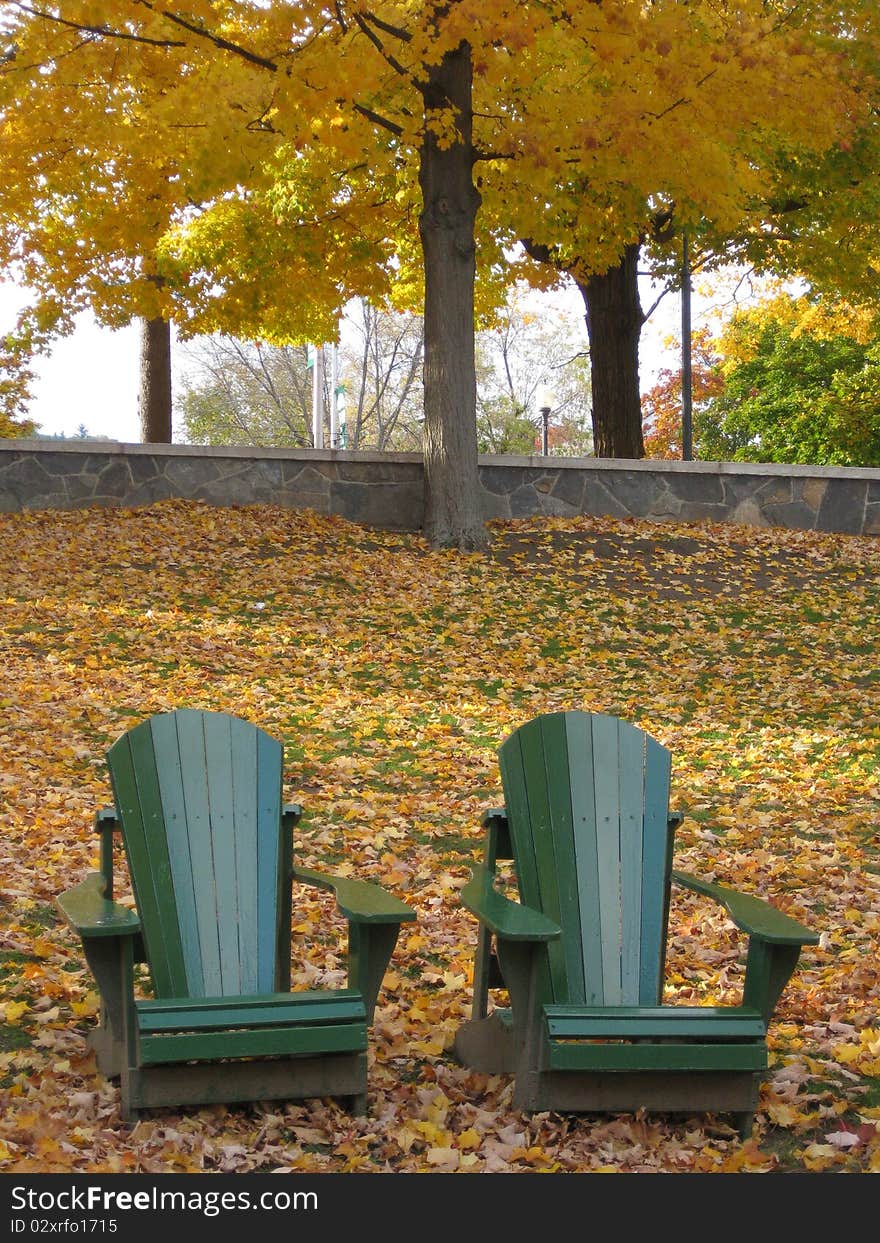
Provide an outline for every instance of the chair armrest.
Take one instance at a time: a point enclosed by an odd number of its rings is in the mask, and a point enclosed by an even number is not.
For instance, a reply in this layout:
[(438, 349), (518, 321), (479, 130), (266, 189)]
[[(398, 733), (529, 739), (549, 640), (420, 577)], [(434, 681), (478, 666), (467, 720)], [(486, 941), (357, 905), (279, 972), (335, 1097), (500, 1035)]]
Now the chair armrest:
[(669, 811), (668, 814), (667, 819), (669, 827), (673, 828), (677, 828), (681, 825), (685, 818), (685, 813), (677, 811)]
[(463, 906), (474, 915), (492, 932), (498, 936), (509, 940), (545, 942), (561, 936), (561, 928), (543, 914), (521, 903), (510, 900), (495, 889), (493, 872), (483, 867), (478, 867), (473, 870), (472, 878), (461, 892), (460, 899)]
[(66, 920), (83, 938), (92, 937), (133, 936), (141, 931), (141, 923), (135, 912), (105, 897), (107, 879), (100, 873), (91, 873), (82, 883), (65, 892), (56, 899), (56, 905)]
[(482, 814), (481, 821), (481, 827), (485, 828), (489, 826), (491, 822), (496, 820), (500, 821), (507, 822), (507, 818), (506, 807), (502, 807), (492, 808), (487, 810)]
[(301, 882), (334, 891), (339, 909), (345, 917), (357, 923), (380, 924), (398, 923), (415, 920), (417, 912), (377, 884), (324, 874), (310, 869), (294, 866), (292, 870), (292, 877)]
[(819, 936), (763, 899), (739, 892), (726, 886), (706, 881), (687, 873), (673, 870), (672, 876), (675, 881), (686, 888), (709, 896), (724, 906), (736, 926), (749, 935), (771, 944), (796, 946), (819, 943)]

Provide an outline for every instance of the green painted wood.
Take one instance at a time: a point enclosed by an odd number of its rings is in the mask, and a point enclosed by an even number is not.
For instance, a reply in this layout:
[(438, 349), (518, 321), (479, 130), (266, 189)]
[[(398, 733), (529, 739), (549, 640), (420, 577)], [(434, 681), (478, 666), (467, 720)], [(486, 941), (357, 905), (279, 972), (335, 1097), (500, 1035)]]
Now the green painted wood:
[(141, 920), (154, 988), (158, 991), (178, 995), (187, 991), (187, 978), (176, 912), (172, 874), (164, 831), (162, 807), (150, 723), (145, 722), (130, 731), (114, 744), (107, 756), (114, 797), (124, 828), (123, 836), (137, 909)]
[(569, 776), (573, 814), (577, 882), (580, 905), (581, 954), (585, 978), (585, 1003), (595, 1004), (604, 998), (603, 966), (599, 910), (598, 857), (591, 719), (587, 713), (574, 711), (566, 714), (566, 736), (569, 759)]
[(208, 1031), (199, 1033), (143, 1036), (139, 1041), (140, 1061), (145, 1066), (229, 1057), (255, 1057), (279, 1055), (327, 1054), (367, 1050), (367, 1029), (365, 1023), (342, 1024), (225, 1031)]
[(339, 909), (351, 921), (358, 924), (397, 924), (414, 920), (416, 916), (412, 908), (378, 885), (295, 866), (292, 872), (298, 881), (334, 891)]
[(105, 808), (95, 812), (93, 828), (100, 840), (99, 855), (99, 868), (106, 880), (106, 897), (112, 900), (114, 893), (114, 835), (121, 827), (115, 808)]
[(170, 1005), (166, 1002), (137, 1002), (139, 1031), (144, 1034), (265, 1026), (366, 1022), (364, 999), (354, 990), (340, 990), (339, 993), (310, 991), (302, 994), (272, 994), (265, 996), (205, 999), (199, 1003), (183, 1001)]
[(582, 948), (581, 907), (577, 881), (569, 752), (565, 714), (557, 713), (541, 718), (541, 739), (544, 761), (544, 775), (550, 812), (550, 828), (559, 916), (558, 920), (564, 931), (560, 942), (564, 971), (561, 979), (554, 978), (554, 996), (574, 1002), (585, 1002), (585, 977)]
[[(527, 724), (520, 731), (523, 768), (539, 894), (534, 906), (566, 931), (560, 894), (555, 845), (557, 828), (565, 831), (564, 821), (557, 822), (555, 801), (559, 793), (550, 789), (547, 775), (546, 746), (554, 743), (557, 723), (554, 717), (545, 716)], [(547, 943), (547, 951), (552, 997), (566, 1000), (569, 995), (564, 942), (568, 938), (564, 936)], [(569, 798), (567, 786), (562, 797)]]
[(536, 909), (540, 908), (540, 888), (534, 848), (530, 808), (523, 761), (521, 730), (516, 730), (502, 745), (499, 751), (499, 763), (516, 869), (517, 886), (521, 900)]
[[(200, 711), (181, 709), (174, 714), (180, 750), (180, 759), (190, 856), (195, 883), (196, 920), (198, 929), (198, 959), (200, 979), (194, 979), (190, 990), (194, 996), (215, 995), (223, 991), (218, 913), (214, 882), (214, 867), (210, 804), (206, 773), (203, 715)], [(180, 996), (184, 990), (163, 990), (161, 996)]]
[(60, 895), (56, 900), (56, 905), (68, 923), (84, 938), (104, 938), (138, 934), (141, 927), (140, 921), (135, 913), (106, 897), (106, 879), (103, 873), (90, 873), (83, 882)]
[(260, 730), (257, 736), (257, 766), (256, 787), (257, 809), (257, 876), (258, 894), (257, 917), (257, 991), (261, 992), (290, 986), (290, 872), (293, 828), (301, 813), (299, 807), (282, 815), (283, 752), (280, 742)]
[[(151, 718), (117, 741), (108, 756), (140, 918), (109, 900), (107, 878), (99, 875), (58, 902), (86, 933), (83, 946), (102, 993), (102, 1014), (116, 1016), (99, 1034), (103, 1070), (120, 1075), (123, 1114), (127, 1119), (148, 1103), (260, 1098), (260, 1085), (272, 1080), (272, 1096), (295, 1098), (326, 1091), (366, 1101), (367, 1027), (402, 922), (415, 919), (415, 911), (379, 886), (300, 869), (299, 879), (335, 889), (340, 910), (349, 917), (349, 988), (329, 992), (281, 993), (289, 984), (292, 829), (302, 812), (298, 805), (282, 808), (283, 751), (279, 743), (250, 724), (222, 714), (183, 709)], [(156, 999), (134, 999), (130, 966), (147, 916), (152, 920), (151, 952)], [(281, 1071), (259, 1069), (259, 1059), (288, 1058)], [(225, 1067), (209, 1066), (225, 1058)]]
[(646, 1042), (588, 1043), (574, 1041), (560, 1043), (550, 1042), (547, 1051), (548, 1067), (553, 1070), (648, 1071), (691, 1072), (706, 1071), (765, 1071), (768, 1064), (766, 1045), (762, 1042), (748, 1043), (670, 1043), (654, 1044)]
[[(517, 886), (521, 902), (533, 909), (540, 910), (541, 893), (524, 759), (522, 732), (528, 725), (514, 732), (499, 749), (498, 757), (508, 819), (508, 826), (515, 864)], [(549, 957), (545, 954), (538, 969), (537, 988), (542, 1000), (553, 1000), (553, 992)]]
[(763, 899), (728, 888), (723, 885), (706, 881), (687, 873), (675, 871), (672, 876), (681, 885), (711, 897), (724, 906), (734, 923), (750, 935), (775, 944), (796, 946), (818, 944), (819, 936)]
[(620, 828), (618, 722), (616, 718), (594, 713), (592, 720), (594, 782), (597, 831), (597, 854), (599, 893), (599, 917), (602, 947), (604, 1002), (609, 1005), (622, 1004), (620, 898)]
[(618, 793), (620, 824), (620, 876), (621, 1000), (624, 1004), (639, 1003), (641, 958), (644, 949), (642, 923), (643, 831), (645, 792), (645, 733), (626, 722), (618, 721)]
[(658, 1003), (662, 992), (662, 981), (664, 965), (670, 877), (671, 852), (675, 823), (670, 823), (668, 808), (672, 756), (654, 738), (645, 735), (644, 817), (643, 821), (641, 954), (638, 1001), (649, 1006)]
[[(257, 737), (255, 729), (245, 721), (230, 721), (230, 766), (232, 789), (232, 812), (235, 886), (238, 910), (238, 990), (244, 993), (259, 991), (259, 938), (258, 873), (259, 861), (257, 783)], [(275, 831), (277, 836), (280, 821), (276, 818)]]
[[(210, 829), (214, 866), (214, 896), (219, 937), (221, 984), (220, 992), (231, 994), (240, 991), (241, 967), (239, 944), (239, 928), (242, 922), (239, 887), (236, 869), (234, 802), (231, 763), (232, 743), (230, 718), (222, 714), (204, 713), (203, 718), (204, 740), (204, 759), (210, 808)], [(204, 888), (209, 889), (207, 878)]]
[(184, 794), (176, 714), (162, 714), (152, 718), (150, 724), (176, 907), (188, 987), (186, 991), (198, 994), (201, 987), (202, 974), (197, 915), (195, 874), (191, 857), (186, 805)]
[(475, 915), (494, 933), (510, 941), (547, 941), (557, 938), (562, 934), (560, 927), (541, 913), (519, 902), (508, 899), (494, 888), (494, 873), (478, 865), (473, 870), (472, 878), (461, 891), (460, 900), (465, 908)]
[(766, 1037), (766, 1023), (757, 1009), (749, 1007), (626, 1007), (604, 1008), (545, 1006), (544, 1011), (549, 1036), (553, 1039), (570, 1039), (676, 1037), (699, 1037), (705, 1040), (729, 1039), (762, 1040)]

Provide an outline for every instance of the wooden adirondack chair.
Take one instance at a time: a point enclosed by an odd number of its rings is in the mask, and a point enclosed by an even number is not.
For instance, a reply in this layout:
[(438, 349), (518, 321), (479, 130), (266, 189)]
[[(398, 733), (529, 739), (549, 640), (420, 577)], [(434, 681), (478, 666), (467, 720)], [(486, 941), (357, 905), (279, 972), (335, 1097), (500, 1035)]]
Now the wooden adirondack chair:
[[(611, 716), (574, 711), (540, 716), (517, 729), (499, 749), (505, 807), (485, 814), (485, 858), (461, 893), (462, 904), (479, 919), (473, 990), (473, 1019), (460, 1027), (454, 1045), (459, 1060), (480, 1071), (515, 1074), (514, 1105), (521, 1109), (599, 1112), (639, 1110), (734, 1113), (743, 1138), (751, 1132), (761, 1078), (767, 1066), (766, 1027), (805, 944), (816, 944), (817, 936), (761, 899), (672, 869), (673, 837), (682, 816), (669, 813), (670, 753), (642, 730)], [(717, 900), (749, 939), (742, 1005), (718, 1007), (663, 1005), (662, 994), (671, 880)], [(519, 901), (503, 896), (497, 885), (496, 862), (513, 858)], [(491, 988), (506, 988), (511, 1008), (488, 1009)]]
[[(416, 917), (410, 908), (378, 886), (293, 866), (291, 833), (302, 812), (297, 804), (282, 805), (282, 746), (249, 722), (215, 712), (180, 710), (151, 717), (122, 736), (106, 755), (116, 807), (98, 812), (94, 822), (100, 837), (100, 870), (56, 900), (61, 912), (79, 935), (102, 998), (101, 1024), (91, 1037), (102, 1073), (121, 1079), (123, 1117), (132, 1120), (140, 1109), (171, 1105), (331, 1096), (345, 1097), (356, 1112), (366, 1111), (368, 1025), (402, 922)], [(292, 885), (292, 881), (332, 889), (349, 926), (348, 988), (290, 992)], [(137, 912), (113, 900), (113, 837), (121, 830)], [(148, 963), (154, 998), (135, 998), (134, 963)]]

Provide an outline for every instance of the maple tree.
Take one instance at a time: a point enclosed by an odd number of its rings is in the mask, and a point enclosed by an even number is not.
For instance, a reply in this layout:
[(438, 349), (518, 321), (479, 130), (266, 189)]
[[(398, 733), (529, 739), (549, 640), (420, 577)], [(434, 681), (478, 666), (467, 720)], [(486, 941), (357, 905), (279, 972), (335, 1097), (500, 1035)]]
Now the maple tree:
[[(170, 265), (160, 274), (154, 264), (158, 243), (177, 211), (211, 202), (218, 209), (205, 226), (209, 232), (230, 215), (228, 198), (242, 186), (244, 215), (263, 161), (278, 153), (298, 201), (309, 191), (304, 147), (311, 147), (311, 167), (321, 166), (318, 256), (303, 265), (309, 279), (302, 296), (318, 308), (309, 318), (326, 322), (351, 293), (326, 246), (356, 179), (353, 163), (371, 201), (389, 199), (399, 215), (390, 186), (400, 152), (414, 151), (422, 203), (418, 227), (429, 280), (425, 281), (426, 522), (434, 541), (468, 547), (485, 542), (477, 486), (473, 344), (474, 216), (479, 200), (472, 178), (470, 55), (454, 4), (411, 14), (386, 5), (388, 19), (341, 3), (330, 17), (321, 4), (255, 6), (204, 4), (193, 10), (159, 10), (122, 0), (108, 6), (81, 1), (58, 14), (17, 4), (7, 36), (11, 50), (5, 58), (4, 128), (12, 133), (9, 219), (26, 201), (35, 238), (22, 257), (20, 237), (7, 244), (7, 253), (38, 269), (48, 249), (39, 235), (47, 218), (61, 234), (66, 223), (74, 249), (85, 231), (107, 265), (124, 264), (124, 312), (144, 301), (148, 323), (171, 318)], [(363, 277), (370, 264), (381, 274), (391, 246), (381, 241), (382, 215), (375, 245), (360, 245), (360, 293), (375, 287), (378, 276)], [(62, 264), (66, 286), (96, 298), (93, 273), (74, 250), (77, 265)], [(58, 102), (74, 113), (73, 135), (65, 133), (60, 177), (44, 152), (57, 153)], [(72, 182), (90, 161), (89, 208), (80, 212)], [(239, 331), (248, 323), (239, 265), (232, 299)], [(25, 137), (24, 111), (34, 94), (42, 101), (39, 124)], [(222, 245), (207, 278), (213, 304), (223, 280)], [(282, 259), (284, 247), (269, 245), (270, 261), (260, 264), (260, 279)], [(284, 272), (284, 317), (291, 323), (291, 272)], [(80, 88), (86, 75), (96, 81), (93, 98), (83, 107)], [(258, 260), (259, 240), (252, 232), (247, 262)], [(114, 203), (110, 227), (102, 214), (101, 199)], [(220, 109), (204, 108), (222, 82)], [(391, 162), (385, 175), (373, 165), (376, 154)], [(346, 182), (328, 190), (328, 171)], [(376, 128), (395, 140), (378, 147)], [(344, 262), (351, 262), (352, 246), (338, 246)], [(314, 278), (320, 269), (328, 273), (322, 291)], [(188, 272), (178, 286), (200, 285)], [(301, 233), (287, 247), (302, 249)], [(284, 211), (283, 186), (275, 209)], [(261, 309), (273, 291), (261, 291)], [(402, 89), (389, 95), (388, 80)], [(313, 325), (298, 323), (300, 336)]]
[[(680, 288), (682, 236), (687, 231), (703, 268), (736, 260), (788, 274), (823, 271), (833, 283), (834, 252), (844, 247), (851, 280), (864, 291), (876, 281), (877, 232), (876, 162), (877, 144), (876, 7), (870, 4), (816, 5), (771, 4), (650, 6), (606, 5), (591, 19), (587, 50), (603, 68), (593, 80), (573, 77), (542, 83), (547, 114), (579, 117), (579, 123), (554, 139), (550, 131), (540, 156), (557, 171), (557, 191), (510, 200), (530, 258), (574, 280), (584, 299), (591, 354), (596, 453), (601, 456), (639, 457), (643, 453), (637, 347), (646, 315), (639, 298), (638, 269), (646, 264), (656, 280)], [(565, 93), (579, 91), (579, 112)], [(555, 145), (561, 159), (546, 155)]]
[[(663, 1172), (878, 1171), (880, 1164), (878, 957), (880, 946), (877, 625), (880, 584), (876, 539), (728, 525), (585, 518), (493, 523), (490, 551), (466, 558), (430, 548), (422, 535), (371, 530), (307, 511), (169, 501), (142, 508), (0, 513), (0, 735), (4, 760), (0, 776), (0, 1170), (1, 1174), (248, 1171)], [(720, 1117), (521, 1115), (510, 1108), (510, 1078), (465, 1071), (450, 1055), (453, 1033), (469, 1015), (475, 927), (458, 898), (483, 845), (481, 815), (501, 799), (496, 749), (515, 727), (540, 712), (571, 708), (608, 712), (636, 722), (673, 751), (673, 804), (687, 815), (676, 836), (675, 865), (768, 898), (821, 934), (805, 954), (769, 1032), (771, 1063), (752, 1140), (744, 1145)], [(358, 1120), (327, 1100), (147, 1114), (134, 1129), (120, 1122), (118, 1088), (100, 1077), (85, 1044), (99, 1001), (79, 943), (54, 910), (54, 898), (96, 865), (93, 812), (113, 801), (103, 756), (119, 735), (148, 715), (176, 707), (210, 708), (245, 717), (285, 741), (284, 794), (306, 808), (296, 839), (301, 863), (382, 883), (418, 909), (393, 956), (371, 1037), (370, 1113)], [(671, 905), (666, 1000), (683, 1004), (734, 1004), (743, 983), (743, 946), (720, 907), (676, 888)], [(296, 987), (336, 987), (345, 971), (345, 929), (328, 894), (296, 890), (293, 957)], [(117, 890), (130, 903), (123, 864)]]

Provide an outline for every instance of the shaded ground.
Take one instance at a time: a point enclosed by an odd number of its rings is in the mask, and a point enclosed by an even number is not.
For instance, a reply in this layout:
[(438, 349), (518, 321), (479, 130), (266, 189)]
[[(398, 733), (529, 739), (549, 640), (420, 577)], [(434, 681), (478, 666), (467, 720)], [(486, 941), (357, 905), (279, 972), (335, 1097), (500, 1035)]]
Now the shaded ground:
[[(483, 557), (431, 552), (417, 536), (371, 533), (338, 520), (261, 507), (225, 510), (169, 501), (143, 510), (0, 516), (0, 1171), (344, 1170), (349, 1171), (864, 1171), (880, 1169), (880, 712), (877, 695), (880, 546), (877, 540), (731, 527), (591, 519), (495, 523), (493, 549)], [(455, 1028), (469, 1013), (474, 926), (457, 896), (480, 849), (479, 815), (501, 800), (495, 753), (506, 734), (533, 714), (571, 707), (610, 712), (645, 727), (673, 752), (673, 799), (685, 812), (675, 864), (764, 896), (820, 932), (820, 946), (808, 949), (770, 1027), (772, 1064), (752, 1140), (743, 1145), (723, 1117), (521, 1115), (510, 1108), (510, 1080), (468, 1073), (450, 1054)], [(158, 1113), (129, 1128), (118, 1117), (118, 1090), (98, 1076), (84, 1042), (98, 1005), (78, 944), (55, 916), (54, 897), (95, 865), (92, 812), (110, 801), (103, 756), (118, 734), (146, 716), (178, 706), (209, 707), (247, 717), (285, 742), (285, 796), (306, 805), (297, 845), (301, 862), (378, 881), (416, 906), (419, 924), (404, 931), (385, 984), (371, 1041), (370, 1115), (353, 1121), (333, 1101)], [(742, 987), (743, 948), (729, 922), (697, 895), (674, 895), (666, 999), (687, 1004), (733, 1003)], [(345, 977), (344, 931), (325, 898), (296, 894), (294, 977), (300, 987), (336, 987)]]

